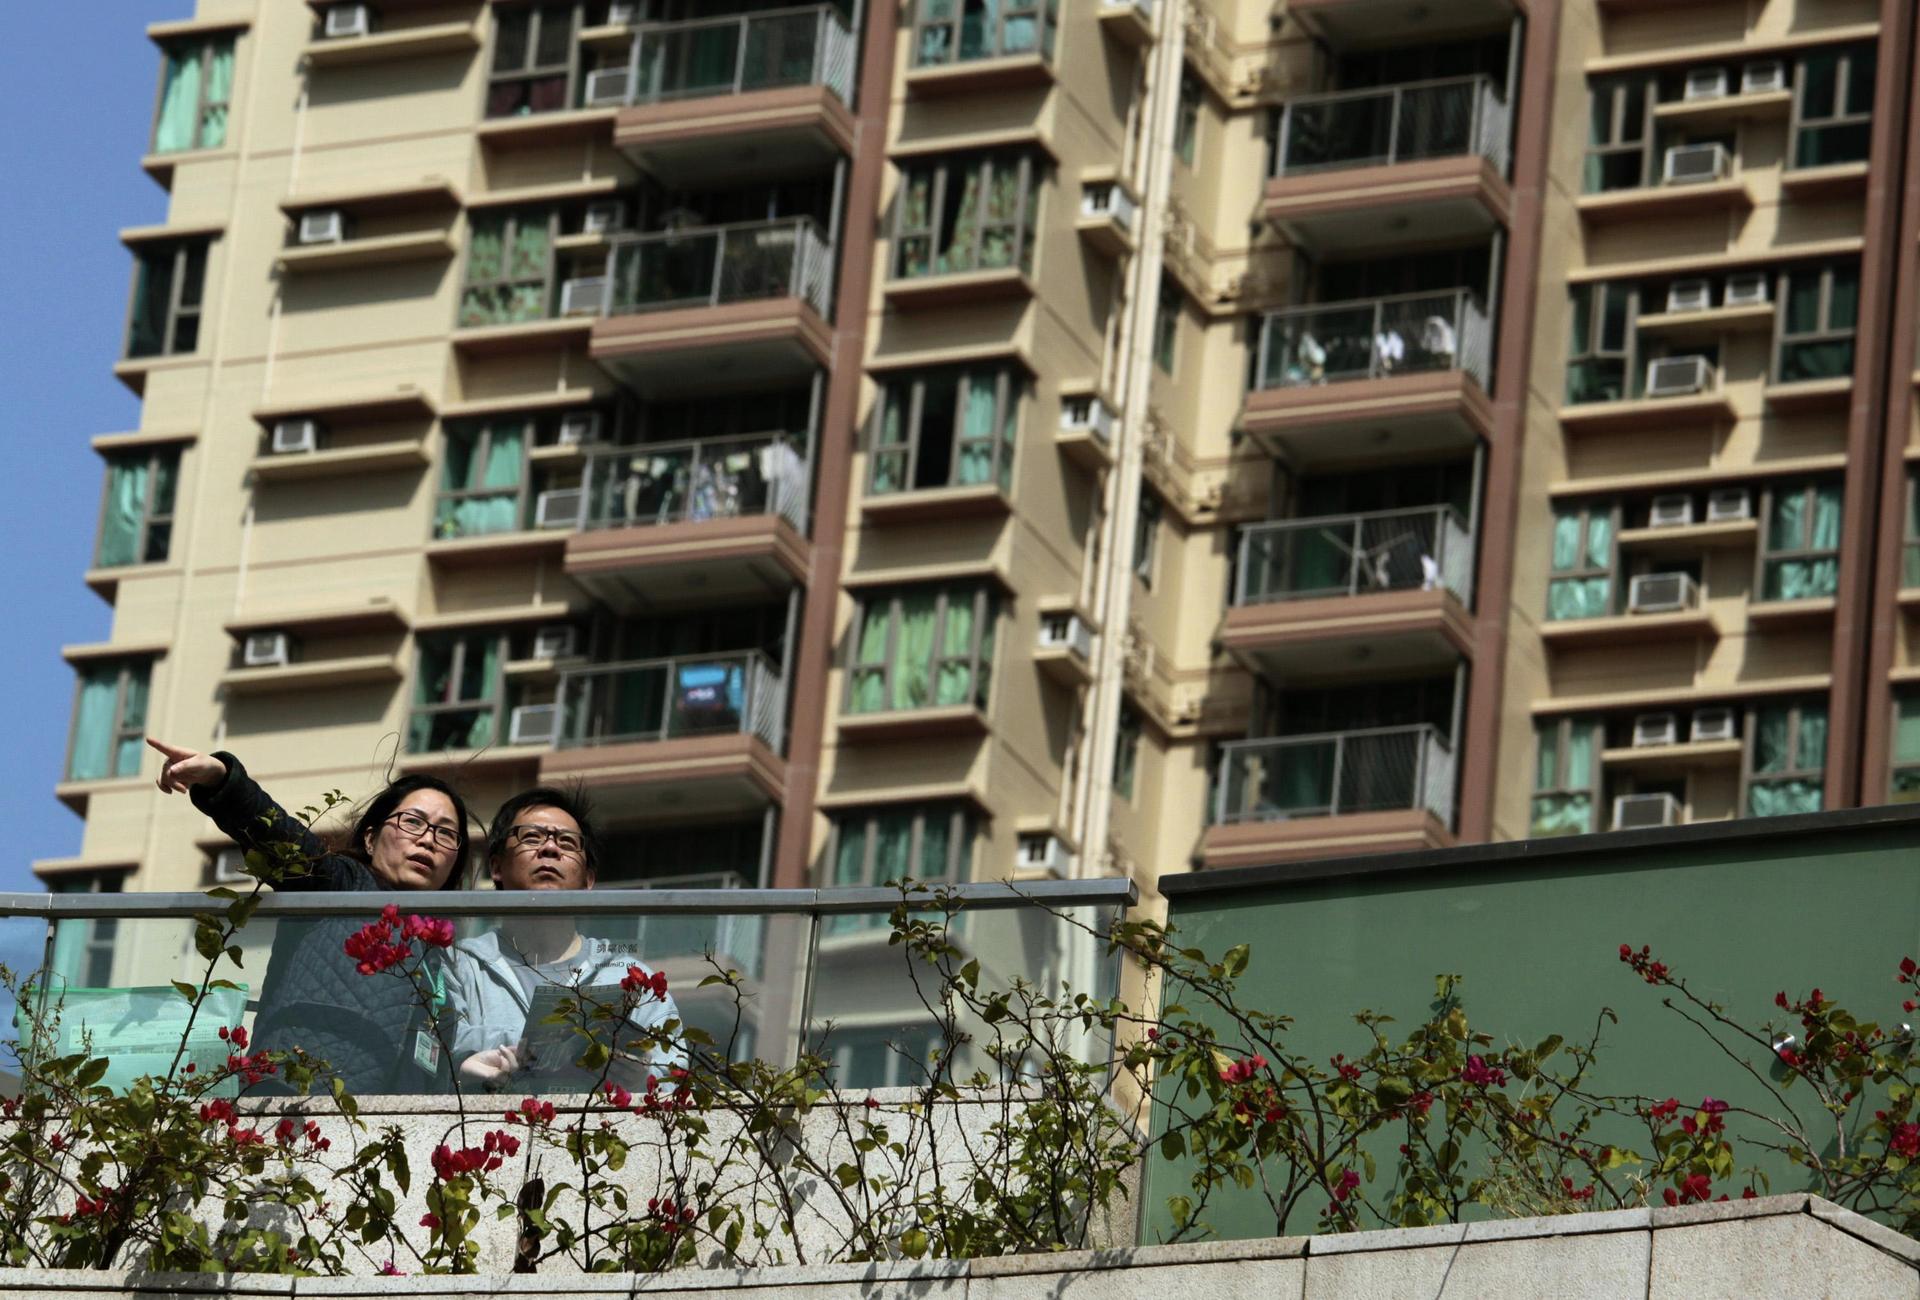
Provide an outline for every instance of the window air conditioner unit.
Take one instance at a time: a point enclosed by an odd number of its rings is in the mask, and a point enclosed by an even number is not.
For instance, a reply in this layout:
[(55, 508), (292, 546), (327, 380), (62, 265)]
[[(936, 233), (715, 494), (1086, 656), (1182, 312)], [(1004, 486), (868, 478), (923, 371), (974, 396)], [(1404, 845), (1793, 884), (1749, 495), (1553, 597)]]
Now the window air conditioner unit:
[(1702, 68), (1688, 71), (1685, 78), (1684, 91), (1684, 101), (1691, 102), (1721, 98), (1728, 94), (1728, 76), (1725, 68)]
[(1730, 307), (1760, 305), (1768, 302), (1768, 278), (1765, 272), (1741, 272), (1727, 276), (1724, 299), (1725, 305)]
[(1062, 402), (1061, 428), (1063, 432), (1088, 432), (1104, 444), (1112, 441), (1113, 417), (1099, 397), (1088, 395), (1066, 397)]
[(1707, 522), (1712, 523), (1741, 521), (1751, 517), (1751, 500), (1749, 491), (1744, 488), (1722, 488), (1709, 492), (1707, 508)]
[(584, 95), (586, 106), (623, 105), (629, 97), (630, 73), (626, 67), (599, 69), (587, 72)]
[(1680, 819), (1680, 803), (1673, 795), (1666, 793), (1648, 793), (1618, 796), (1614, 801), (1612, 829), (1626, 830), (1676, 825)]
[(1647, 372), (1646, 395), (1653, 398), (1681, 396), (1700, 393), (1707, 389), (1710, 373), (1709, 360), (1700, 354), (1656, 359), (1649, 363)]
[(291, 643), (287, 633), (279, 631), (249, 633), (244, 639), (242, 647), (242, 663), (245, 668), (285, 667), (291, 662)]
[(1633, 723), (1632, 747), (1637, 748), (1670, 746), (1678, 743), (1677, 717), (1672, 713), (1651, 713), (1636, 716)]
[(1666, 303), (1666, 311), (1670, 313), (1695, 312), (1709, 310), (1712, 305), (1711, 283), (1704, 279), (1690, 279), (1674, 282), (1669, 288)]
[(319, 427), (317, 422), (311, 419), (277, 421), (272, 428), (270, 447), (273, 455), (311, 453), (317, 450), (319, 445)]
[(608, 25), (631, 25), (637, 20), (638, 4), (616, 0), (609, 6)]
[(335, 39), (367, 36), (371, 30), (371, 15), (369, 6), (365, 4), (336, 4), (325, 10), (324, 35), (327, 39)]
[(509, 722), (509, 745), (551, 744), (556, 739), (558, 719), (558, 704), (520, 705), (511, 711)]
[(1728, 741), (1736, 739), (1736, 730), (1734, 709), (1724, 706), (1697, 708), (1692, 715), (1690, 738), (1693, 743)]
[(1724, 146), (1718, 143), (1680, 145), (1671, 147), (1665, 152), (1663, 177), (1666, 184), (1683, 184), (1715, 181), (1725, 179), (1730, 169), (1730, 157)]
[(1024, 871), (1046, 871), (1063, 875), (1070, 865), (1071, 857), (1064, 842), (1057, 836), (1045, 833), (1020, 834), (1017, 841), (1017, 866)]
[(1064, 612), (1043, 613), (1040, 623), (1038, 644), (1041, 649), (1068, 649), (1086, 660), (1091, 658), (1091, 630), (1076, 614)]
[(299, 219), (297, 235), (298, 243), (303, 246), (342, 243), (345, 238), (345, 224), (343, 212), (336, 209), (303, 212)]
[(1685, 611), (1694, 608), (1697, 602), (1697, 589), (1691, 577), (1684, 573), (1656, 573), (1635, 576), (1630, 581), (1628, 608), (1630, 613), (1642, 614)]
[(557, 529), (577, 527), (581, 520), (585, 503), (585, 490), (580, 488), (547, 490), (536, 497), (535, 524), (536, 529)]
[(532, 656), (535, 660), (552, 660), (572, 657), (576, 654), (577, 636), (576, 629), (566, 625), (553, 625), (538, 628), (534, 634)]
[(1652, 501), (1649, 516), (1649, 527), (1658, 528), (1687, 526), (1693, 522), (1693, 499), (1690, 495), (1676, 494), (1656, 496)]
[(586, 209), (583, 221), (583, 234), (608, 234), (624, 229), (627, 221), (627, 207), (623, 200), (605, 200), (590, 204)]
[(586, 314), (599, 315), (605, 311), (610, 283), (608, 277), (600, 276), (568, 280), (562, 286), (560, 312), (562, 316)]
[(1741, 90), (1743, 94), (1757, 94), (1778, 92), (1786, 89), (1786, 71), (1784, 62), (1779, 60), (1766, 60), (1746, 64), (1742, 71)]
[(558, 429), (557, 441), (560, 446), (578, 446), (600, 441), (601, 417), (598, 411), (580, 411), (566, 414), (561, 418)]
[(237, 846), (229, 846), (215, 852), (212, 859), (212, 880), (217, 885), (245, 884), (253, 878), (245, 873), (245, 851)]
[(1133, 199), (1116, 183), (1089, 184), (1083, 189), (1082, 216), (1086, 218), (1110, 218), (1124, 230), (1131, 232), (1135, 223), (1136, 209)]

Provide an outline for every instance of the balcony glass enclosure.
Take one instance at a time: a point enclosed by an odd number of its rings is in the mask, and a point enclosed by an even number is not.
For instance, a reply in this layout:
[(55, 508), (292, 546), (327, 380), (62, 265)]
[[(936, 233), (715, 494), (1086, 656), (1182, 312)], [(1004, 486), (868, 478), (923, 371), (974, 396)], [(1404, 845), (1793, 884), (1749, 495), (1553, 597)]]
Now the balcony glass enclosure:
[(588, 75), (584, 92), (586, 104), (640, 104), (752, 92), (790, 86), (823, 85), (850, 103), (856, 44), (845, 17), (830, 4), (645, 26), (637, 35), (625, 69), (604, 69)]
[(1472, 601), (1473, 538), (1466, 518), (1449, 505), (1263, 523), (1245, 528), (1241, 537), (1234, 604), (1244, 605), (1411, 590), (1450, 590), (1466, 605)]
[(806, 528), (810, 479), (809, 450), (805, 437), (783, 432), (644, 444), (589, 455), (583, 476), (581, 527), (591, 530), (683, 523), (778, 513), (804, 534)]
[[(983, 1051), (996, 1031), (962, 1009), (955, 1027), (963, 1037), (952, 1060), (936, 1064), (927, 1054), (942, 1036), (927, 1005), (933, 990), (924, 965), (887, 941), (888, 926), (828, 930), (838, 916), (884, 917), (900, 900), (894, 888), (761, 891), (733, 888), (412, 895), (270, 894), (235, 943), (240, 962), (222, 954), (212, 965), (196, 951), (194, 916), (217, 906), (198, 894), (0, 895), (0, 960), (23, 975), (4, 1052), (17, 1058), (30, 1019), (51, 1027), (36, 1050), (61, 1055), (87, 1049), (110, 1060), (103, 1084), (122, 1090), (143, 1074), (165, 1075), (185, 1034), (185, 1061), (211, 1072), (228, 1057), (220, 1026), (245, 1025), (257, 1050), (301, 1047), (328, 1058), (356, 1094), (448, 1092), (463, 1064), (488, 1046), (515, 1045), (531, 1062), (500, 1078), (459, 1073), (462, 1091), (557, 1094), (586, 1092), (599, 1076), (576, 1066), (584, 1048), (581, 1013), (622, 1003), (618, 982), (633, 963), (666, 975), (673, 1007), (643, 1000), (626, 1021), (601, 1022), (595, 1035), (618, 1053), (607, 1077), (639, 1093), (646, 1077), (687, 1061), (697, 1070), (752, 1056), (789, 1066), (803, 1049), (826, 1058), (824, 1084), (848, 1088), (962, 1077), (990, 1065)], [(979, 960), (981, 989), (1006, 988), (1015, 976), (1105, 999), (1115, 993), (1118, 965), (1101, 936), (1133, 895), (1124, 880), (959, 886), (966, 902), (948, 924), (964, 960)], [(455, 920), (459, 939), (452, 951), (431, 950), (426, 969), (432, 1016), (393, 974), (361, 975), (342, 945), (389, 901)], [(642, 1033), (673, 1013), (715, 1045), (644, 1044)], [(233, 984), (211, 990), (190, 1031), (177, 980), (197, 988), (207, 979)], [(1068, 1046), (1085, 1061), (1104, 1061), (1111, 1045), (1094, 1030)], [(532, 976), (527, 1001), (487, 996), (494, 984), (523, 988), (522, 969)], [(568, 955), (530, 968), (519, 953), (562, 950)], [(700, 985), (705, 976), (738, 971), (738, 987)], [(273, 1076), (249, 1089), (250, 1096), (287, 1091)]]
[(784, 712), (784, 683), (778, 667), (766, 654), (749, 652), (729, 655), (671, 658), (592, 666), (564, 671), (559, 676), (557, 745), (562, 748), (665, 741), (697, 736), (746, 733), (759, 736), (776, 752), (780, 749)]
[(1213, 821), (1219, 825), (1425, 809), (1450, 826), (1454, 807), (1454, 753), (1445, 733), (1431, 725), (1365, 729), (1230, 742), (1220, 745), (1220, 767)]
[(1286, 106), (1273, 159), (1273, 176), (1286, 177), (1327, 170), (1389, 165), (1472, 154), (1487, 158), (1503, 176), (1509, 160), (1509, 113), (1496, 85), (1486, 75), (1428, 81), (1296, 99)]
[(619, 315), (788, 297), (802, 297), (824, 316), (828, 314), (833, 256), (821, 227), (807, 217), (778, 220), (616, 236), (611, 243), (603, 276), (572, 280), (563, 289), (562, 311)]
[(1267, 314), (1260, 323), (1253, 386), (1257, 389), (1285, 388), (1463, 369), (1489, 390), (1492, 336), (1488, 314), (1470, 290), (1459, 289), (1437, 294), (1411, 294), (1365, 300), (1298, 307)]

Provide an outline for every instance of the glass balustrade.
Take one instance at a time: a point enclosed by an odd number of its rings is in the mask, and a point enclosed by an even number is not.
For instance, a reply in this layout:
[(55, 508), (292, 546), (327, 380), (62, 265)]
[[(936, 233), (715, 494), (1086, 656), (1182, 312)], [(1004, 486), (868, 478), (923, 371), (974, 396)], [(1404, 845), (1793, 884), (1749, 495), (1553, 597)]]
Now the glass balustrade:
[(603, 97), (618, 88), (625, 103), (648, 103), (751, 92), (790, 86), (825, 85), (845, 101), (851, 100), (851, 80), (855, 59), (854, 40), (844, 16), (830, 4), (647, 26), (636, 35), (626, 80), (601, 92)]
[(1415, 294), (1287, 309), (1267, 314), (1260, 323), (1254, 388), (1265, 390), (1384, 378), (1461, 369), (1472, 375), (1484, 390), (1490, 389), (1492, 333), (1489, 318), (1470, 290), (1460, 289), (1438, 294)]
[(630, 446), (589, 455), (583, 476), (585, 505), (584, 527), (589, 530), (671, 524), (778, 513), (805, 533), (811, 472), (805, 435), (773, 433)]
[(1492, 80), (1476, 76), (1414, 83), (1304, 98), (1286, 105), (1273, 174), (1285, 177), (1335, 169), (1381, 166), (1472, 154), (1489, 158), (1504, 175), (1509, 157), (1509, 113)]
[(778, 751), (784, 714), (784, 682), (774, 661), (757, 651), (730, 655), (671, 658), (571, 669), (560, 674), (557, 694), (559, 721), (556, 743), (561, 749), (661, 741), (711, 735), (754, 733)]
[(1273, 522), (1251, 525), (1242, 532), (1234, 603), (1241, 606), (1288, 600), (1352, 596), (1404, 590), (1450, 590), (1465, 603), (1471, 602), (1473, 543), (1465, 517), (1450, 506), (1433, 507)]
[(611, 291), (594, 303), (613, 315), (708, 306), (785, 297), (799, 297), (810, 301), (822, 315), (827, 315), (832, 256), (824, 235), (810, 218), (791, 218), (774, 221), (621, 235), (614, 238), (606, 266)]
[(1229, 742), (1221, 746), (1214, 821), (1219, 824), (1329, 817), (1362, 813), (1427, 809), (1449, 825), (1453, 811), (1454, 761), (1451, 745), (1436, 727), (1422, 725)]

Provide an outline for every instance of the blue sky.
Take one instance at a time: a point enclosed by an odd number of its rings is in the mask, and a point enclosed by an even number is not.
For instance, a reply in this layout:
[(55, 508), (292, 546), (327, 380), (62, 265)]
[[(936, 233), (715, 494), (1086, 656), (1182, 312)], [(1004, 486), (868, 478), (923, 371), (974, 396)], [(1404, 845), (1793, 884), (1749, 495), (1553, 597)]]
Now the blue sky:
[(63, 756), (74, 678), (57, 653), (62, 644), (107, 639), (112, 610), (82, 584), (97, 517), (102, 465), (87, 443), (92, 435), (136, 428), (139, 403), (111, 375), (126, 307), (130, 262), (115, 236), (119, 228), (164, 221), (167, 197), (137, 166), (146, 144), (158, 72), (158, 53), (142, 34), (145, 22), (190, 16), (190, 3), (173, 5), (99, 4), (83, 47), (74, 46), (74, 8), (55, 4), (11, 4), (0, 63), (0, 166), (8, 188), (3, 205), (14, 249), (0, 319), (0, 433), (10, 447), (8, 507), (0, 516), (7, 561), (0, 569), (0, 594), (11, 633), (0, 639), (0, 678), (11, 696), (10, 741), (0, 746), (0, 822), (10, 830), (0, 868), (0, 890), (35, 889), (29, 861), (79, 851), (81, 822), (52, 797)]

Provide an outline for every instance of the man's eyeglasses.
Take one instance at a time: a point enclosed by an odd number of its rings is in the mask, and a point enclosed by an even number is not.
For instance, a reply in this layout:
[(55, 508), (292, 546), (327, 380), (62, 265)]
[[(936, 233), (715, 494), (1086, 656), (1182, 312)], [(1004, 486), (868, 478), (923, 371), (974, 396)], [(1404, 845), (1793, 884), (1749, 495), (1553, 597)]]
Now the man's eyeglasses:
[(550, 840), (560, 853), (578, 858), (583, 850), (583, 839), (577, 832), (554, 827), (530, 824), (516, 824), (508, 830), (506, 840), (510, 846), (530, 852), (536, 851)]
[(432, 841), (438, 847), (446, 849), (456, 849), (460, 840), (457, 828), (434, 823), (418, 812), (411, 810), (403, 810), (389, 819), (389, 823), (397, 827), (404, 835), (417, 838), (424, 833), (431, 832)]

